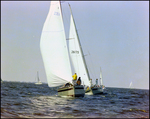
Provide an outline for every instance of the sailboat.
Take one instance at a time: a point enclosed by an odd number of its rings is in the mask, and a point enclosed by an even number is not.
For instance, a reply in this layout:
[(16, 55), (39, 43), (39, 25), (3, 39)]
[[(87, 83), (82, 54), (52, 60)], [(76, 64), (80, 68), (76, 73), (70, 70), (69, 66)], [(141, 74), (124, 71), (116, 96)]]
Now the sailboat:
[(38, 82), (34, 83), (39, 85), (43, 83), (40, 81), (38, 71), (37, 74), (37, 78)]
[(106, 89), (104, 85), (103, 84), (102, 75), (102, 71), (100, 66), (100, 87), (102, 90), (103, 93), (104, 89)]
[(129, 87), (131, 90), (133, 87), (132, 81), (131, 80)]
[(105, 88), (104, 84), (103, 86), (102, 78), (102, 74), (101, 67), (100, 68), (100, 85), (96, 84), (92, 87), (91, 86), (92, 92), (94, 95), (101, 94), (102, 94)]
[(69, 51), (70, 57), (73, 67), (74, 71), (76, 72), (78, 76), (80, 76), (82, 81), (82, 85), (84, 85), (86, 87), (90, 87), (90, 78), (88, 70), (85, 59), (83, 53), (83, 52), (79, 38), (78, 31), (77, 33), (75, 22), (73, 18), (72, 9), (71, 11), (71, 6), (69, 5), (71, 13), (70, 24), (70, 30), (68, 42), (69, 46)]
[[(68, 42), (69, 42), (69, 52), (70, 56), (74, 71), (81, 77), (82, 82), (83, 86), (84, 84), (85, 94), (90, 95), (103, 93), (104, 87), (102, 84), (102, 77), (101, 80), (101, 85), (98, 87), (92, 87), (92, 85), (90, 81), (90, 77), (86, 62), (86, 60), (85, 60), (83, 52), (79, 38), (78, 31), (77, 33), (75, 22), (73, 18), (73, 16), (70, 5), (69, 5), (71, 13), (70, 24), (70, 30)], [(101, 72), (100, 71), (100, 76), (102, 76)], [(87, 89), (89, 90), (86, 90)]]
[(62, 16), (61, 5), (60, 1), (51, 1), (49, 12), (47, 16), (46, 20), (44, 24), (41, 36), (40, 45), (41, 52), (45, 69), (46, 74), (47, 78), (48, 86), (58, 90), (58, 96), (69, 96), (76, 97), (80, 96), (84, 97), (85, 93), (83, 85), (76, 85), (72, 84), (72, 77), (71, 62), (70, 62), (68, 50), (64, 27), (63, 20)]

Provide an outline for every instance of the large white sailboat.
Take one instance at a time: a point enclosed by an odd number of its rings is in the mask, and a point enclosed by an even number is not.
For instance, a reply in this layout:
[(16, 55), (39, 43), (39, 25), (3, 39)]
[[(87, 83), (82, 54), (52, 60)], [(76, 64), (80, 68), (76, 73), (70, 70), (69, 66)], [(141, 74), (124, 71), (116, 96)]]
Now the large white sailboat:
[(47, 78), (48, 85), (49, 87), (53, 87), (58, 89), (58, 95), (61, 96), (74, 96), (72, 97), (84, 96), (85, 94), (84, 88), (83, 85), (74, 85), (70, 82), (72, 82), (72, 74), (71, 67), (68, 50), (67, 45), (64, 28), (60, 1), (51, 1), (49, 12), (43, 27), (40, 44), (41, 52), (43, 60)]

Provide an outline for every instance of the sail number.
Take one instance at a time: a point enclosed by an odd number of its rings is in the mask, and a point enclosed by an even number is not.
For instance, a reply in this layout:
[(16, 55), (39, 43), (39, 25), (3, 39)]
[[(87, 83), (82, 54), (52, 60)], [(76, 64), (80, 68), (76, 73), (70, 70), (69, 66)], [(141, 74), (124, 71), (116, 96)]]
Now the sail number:
[(60, 16), (60, 13), (58, 12), (54, 12), (54, 15)]
[(74, 53), (79, 54), (79, 51), (73, 51), (72, 49), (71, 53)]

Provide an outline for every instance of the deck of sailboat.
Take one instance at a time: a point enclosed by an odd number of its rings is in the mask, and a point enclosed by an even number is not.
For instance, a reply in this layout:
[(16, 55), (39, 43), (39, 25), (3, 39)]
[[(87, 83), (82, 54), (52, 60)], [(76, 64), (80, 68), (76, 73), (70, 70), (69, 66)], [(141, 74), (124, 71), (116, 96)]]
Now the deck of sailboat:
[(85, 95), (96, 95), (103, 94), (103, 89), (100, 87), (95, 87), (91, 89), (89, 90), (91, 91), (86, 92)]
[(93, 95), (103, 94), (103, 89), (100, 87), (94, 87), (93, 89), (92, 87), (92, 91)]

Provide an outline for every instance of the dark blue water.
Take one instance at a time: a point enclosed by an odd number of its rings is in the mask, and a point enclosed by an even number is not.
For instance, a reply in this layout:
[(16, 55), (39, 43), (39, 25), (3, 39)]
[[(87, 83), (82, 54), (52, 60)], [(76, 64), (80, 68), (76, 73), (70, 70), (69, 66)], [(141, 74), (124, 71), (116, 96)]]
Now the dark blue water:
[(33, 83), (10, 82), (2, 82), (1, 85), (1, 117), (9, 117), (16, 118), (20, 117), (41, 118), (45, 117), (48, 118), (52, 117), (63, 118), (75, 118), (79, 117), (84, 118), (149, 118), (149, 90), (136, 89), (114, 88), (110, 88), (106, 87), (105, 93), (100, 95), (86, 95), (85, 97), (75, 98), (70, 98), (58, 97), (57, 95), (57, 91), (50, 89), (47, 84), (37, 85)]

